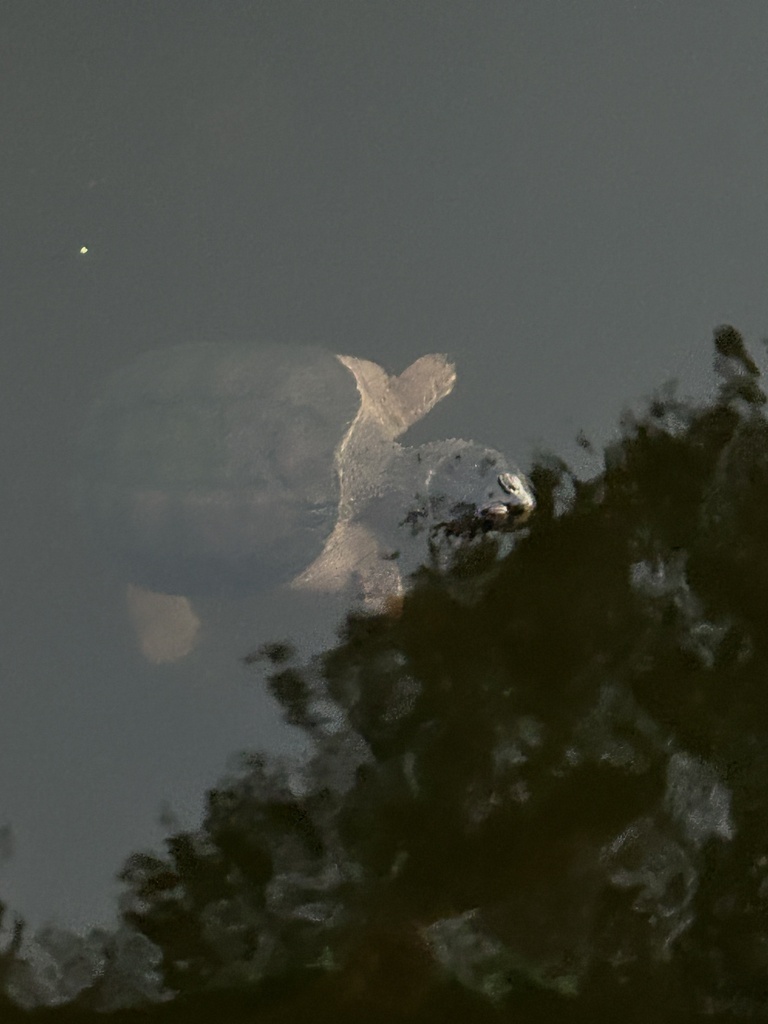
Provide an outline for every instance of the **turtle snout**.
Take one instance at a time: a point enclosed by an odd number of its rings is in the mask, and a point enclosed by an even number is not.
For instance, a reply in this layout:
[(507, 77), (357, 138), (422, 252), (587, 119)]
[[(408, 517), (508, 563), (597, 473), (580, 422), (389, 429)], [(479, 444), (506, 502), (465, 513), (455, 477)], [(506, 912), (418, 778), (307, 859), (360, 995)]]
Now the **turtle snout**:
[(521, 474), (503, 473), (498, 478), (498, 484), (508, 497), (503, 500), (495, 501), (481, 508), (479, 512), (486, 530), (495, 530), (516, 528), (524, 523), (535, 509), (536, 503), (532, 487)]
[(499, 486), (509, 495), (511, 500), (505, 502), (511, 515), (513, 515), (518, 524), (527, 519), (536, 507), (535, 495), (530, 484), (522, 474), (503, 473), (498, 478)]

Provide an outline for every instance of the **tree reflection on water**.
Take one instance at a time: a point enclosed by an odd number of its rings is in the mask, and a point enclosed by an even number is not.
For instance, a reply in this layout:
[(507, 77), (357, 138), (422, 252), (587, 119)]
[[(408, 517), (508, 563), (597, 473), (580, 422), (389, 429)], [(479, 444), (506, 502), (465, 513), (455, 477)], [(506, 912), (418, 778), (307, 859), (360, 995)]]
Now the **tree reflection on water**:
[(65, 1013), (146, 1005), (146, 1020), (535, 1020), (690, 1019), (763, 1019), (768, 1013), (768, 818), (763, 811), (768, 779), (768, 530), (768, 435), (758, 371), (737, 331), (725, 326), (714, 333), (720, 389), (706, 406), (687, 404), (667, 388), (640, 417), (626, 419), (598, 477), (582, 482), (559, 459), (541, 459), (531, 474), (538, 497), (538, 512), (510, 551), (488, 534), (452, 548), (436, 537), (432, 561), (418, 572), (397, 616), (351, 617), (335, 649), (304, 665), (279, 643), (245, 659), (266, 662), (268, 682), (289, 722), (303, 729), (312, 745), (305, 764), (253, 756), (210, 793), (203, 826), (168, 838), (165, 856), (134, 854), (125, 865), (121, 930), (115, 935), (48, 938), (47, 982), (14, 942), (4, 958), (5, 986), (16, 1003), (69, 1003)]

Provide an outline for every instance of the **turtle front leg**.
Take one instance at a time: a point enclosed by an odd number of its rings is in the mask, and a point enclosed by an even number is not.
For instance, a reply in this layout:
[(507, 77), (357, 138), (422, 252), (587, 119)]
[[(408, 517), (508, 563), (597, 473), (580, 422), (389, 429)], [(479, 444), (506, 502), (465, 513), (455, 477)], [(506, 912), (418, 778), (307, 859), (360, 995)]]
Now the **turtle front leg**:
[(402, 579), (398, 568), (392, 560), (385, 559), (375, 535), (360, 523), (338, 522), (321, 555), (290, 584), (294, 588), (329, 593), (342, 591), (358, 580), (361, 588), (364, 607), (370, 611), (379, 612), (387, 610), (402, 594)]
[(456, 379), (455, 365), (442, 354), (434, 353), (419, 358), (398, 376), (391, 376), (379, 365), (370, 361), (346, 356), (337, 356), (340, 362), (350, 370), (354, 376), (361, 395), (361, 410), (369, 421), (375, 422), (385, 436), (393, 440), (428, 413), (435, 404), (452, 392)]
[(154, 664), (162, 664), (178, 661), (190, 653), (196, 646), (201, 622), (186, 597), (159, 593), (130, 584), (127, 588), (126, 597), (129, 615), (134, 626), (141, 651), (147, 660)]
[(422, 418), (440, 401), (452, 392), (456, 379), (455, 365), (444, 354), (434, 353), (419, 358), (398, 376), (390, 379), (390, 387), (397, 397), (407, 429)]

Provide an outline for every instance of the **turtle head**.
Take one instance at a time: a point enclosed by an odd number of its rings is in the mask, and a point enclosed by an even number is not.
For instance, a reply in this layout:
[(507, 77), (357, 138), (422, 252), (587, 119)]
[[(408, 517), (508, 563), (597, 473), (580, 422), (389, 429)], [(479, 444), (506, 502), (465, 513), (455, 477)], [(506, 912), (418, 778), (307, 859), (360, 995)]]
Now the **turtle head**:
[(502, 494), (500, 498), (480, 507), (478, 513), (484, 530), (511, 530), (519, 527), (526, 522), (536, 507), (536, 501), (531, 485), (523, 475), (508, 472), (498, 475), (497, 482)]

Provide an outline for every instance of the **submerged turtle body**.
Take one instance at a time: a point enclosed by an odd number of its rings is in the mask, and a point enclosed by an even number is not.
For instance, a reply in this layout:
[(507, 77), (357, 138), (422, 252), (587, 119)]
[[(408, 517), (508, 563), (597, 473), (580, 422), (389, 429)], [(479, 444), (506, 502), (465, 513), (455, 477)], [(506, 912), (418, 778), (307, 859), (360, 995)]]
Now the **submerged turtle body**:
[(496, 451), (455, 439), (409, 449), (396, 440), (454, 388), (455, 368), (442, 354), (426, 355), (395, 377), (374, 363), (313, 348), (193, 344), (148, 353), (110, 379), (84, 429), (77, 485), (78, 501), (90, 529), (121, 562), (130, 585), (128, 601), (144, 653), (154, 661), (175, 660), (194, 646), (199, 622), (188, 599), (259, 591), (282, 584), (328, 592), (359, 583), (368, 607), (380, 607), (386, 597), (400, 591), (402, 574), (416, 567), (425, 546), (416, 540), (426, 524), (460, 533), (509, 527), (523, 521), (535, 505), (526, 480)]
[(180, 346), (146, 354), (112, 378), (92, 410), (82, 441), (78, 491), (89, 527), (119, 559), (132, 583), (166, 593), (199, 596), (237, 593), (286, 583), (319, 555), (336, 522), (340, 491), (335, 455), (361, 404), (353, 377), (334, 356), (319, 349), (199, 344)]

